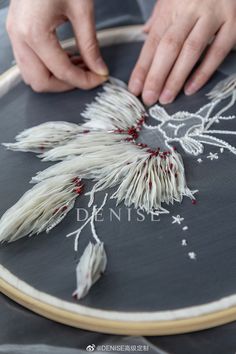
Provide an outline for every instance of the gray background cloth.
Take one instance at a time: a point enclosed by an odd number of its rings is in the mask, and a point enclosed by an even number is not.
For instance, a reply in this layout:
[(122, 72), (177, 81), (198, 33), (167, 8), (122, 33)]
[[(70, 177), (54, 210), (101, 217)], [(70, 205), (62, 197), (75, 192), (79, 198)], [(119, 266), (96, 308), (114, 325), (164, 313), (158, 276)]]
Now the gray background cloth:
[[(57, 349), (52, 347), (75, 348), (85, 349), (88, 344), (94, 343), (97, 345), (103, 343), (110, 343), (114, 341), (121, 343), (128, 340), (130, 344), (134, 343), (134, 338), (127, 338), (112, 336), (107, 336), (95, 333), (85, 331), (81, 331), (57, 324), (33, 314), (1, 296), (0, 337), (0, 343), (4, 345), (7, 344), (20, 344), (24, 345), (35, 344), (41, 344), (51, 345), (51, 347), (33, 347), (29, 348), (15, 347), (2, 347), (2, 353), (11, 354), (26, 352), (30, 349), (32, 353), (52, 353)], [(147, 339), (156, 344), (157, 353), (163, 350), (170, 353), (193, 354), (201, 352), (209, 354), (214, 353), (234, 353), (236, 349), (235, 324), (230, 324), (217, 329), (191, 334), (172, 337), (154, 337)], [(112, 21), (107, 4), (111, 4), (111, 2), (103, 1), (106, 5), (102, 7), (102, 1), (96, 1), (100, 3), (97, 13), (97, 17), (101, 16), (100, 19), (104, 16), (103, 21), (99, 20), (98, 28), (119, 24), (138, 23), (143, 22), (143, 17), (135, 1), (127, 1), (127, 8), (120, 9), (121, 2), (116, 1), (112, 1), (112, 6), (116, 7), (116, 15), (118, 10), (123, 10), (123, 15), (122, 13)], [(0, 52), (2, 56), (0, 62), (1, 72), (10, 66), (11, 59), (10, 52), (10, 46), (5, 33), (3, 30), (3, 26), (6, 10), (2, 10), (0, 17)], [(235, 59), (230, 56), (224, 65), (222, 71), (227, 72), (232, 70), (231, 62)], [(62, 29), (62, 36), (69, 35), (69, 29)], [(142, 343), (142, 338), (136, 338), (135, 341), (138, 340)], [(102, 15), (102, 10), (107, 12)], [(68, 34), (64, 35), (67, 30)], [(130, 16), (128, 10), (130, 11)]]

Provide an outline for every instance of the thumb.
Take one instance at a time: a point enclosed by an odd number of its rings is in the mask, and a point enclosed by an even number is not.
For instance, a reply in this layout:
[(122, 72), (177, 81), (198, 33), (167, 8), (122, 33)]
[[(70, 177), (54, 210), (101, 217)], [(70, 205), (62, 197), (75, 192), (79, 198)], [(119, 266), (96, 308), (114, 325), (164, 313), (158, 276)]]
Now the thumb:
[(94, 15), (93, 1), (87, 0), (84, 2), (75, 4), (71, 10), (70, 18), (74, 31), (78, 47), (79, 47), (80, 53), (84, 61), (90, 70), (102, 76), (108, 76), (109, 72), (107, 66), (104, 61), (101, 54), (99, 47), (98, 41), (96, 35), (96, 31)]

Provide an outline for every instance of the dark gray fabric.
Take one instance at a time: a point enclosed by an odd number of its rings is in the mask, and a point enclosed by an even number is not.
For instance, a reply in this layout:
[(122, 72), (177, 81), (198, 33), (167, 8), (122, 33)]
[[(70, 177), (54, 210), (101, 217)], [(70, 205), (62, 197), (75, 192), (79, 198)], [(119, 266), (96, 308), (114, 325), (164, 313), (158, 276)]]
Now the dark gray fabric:
[(1, 9), (8, 6), (9, 5), (9, 1), (7, 0), (0, 0), (0, 9)]
[[(121, 207), (121, 223), (115, 218), (111, 223), (109, 207), (119, 213), (114, 200), (109, 200), (104, 211), (104, 222), (98, 223), (98, 231), (106, 246), (109, 260), (106, 274), (94, 287), (91, 292), (81, 303), (93, 307), (104, 309), (131, 311), (145, 311), (168, 310), (207, 303), (236, 293), (236, 260), (234, 256), (236, 245), (236, 240), (234, 236), (236, 223), (235, 214), (236, 205), (234, 180), (236, 173), (235, 155), (225, 152), (216, 163), (206, 158), (211, 151), (215, 152), (220, 150), (213, 147), (205, 147), (205, 153), (200, 157), (205, 158), (204, 163), (198, 164), (195, 157), (186, 154), (178, 147), (184, 159), (189, 188), (200, 190), (197, 206), (193, 206), (187, 197), (182, 203), (167, 207), (171, 214), (161, 216), (159, 221), (152, 222), (148, 215), (144, 222), (138, 222), (136, 210), (132, 210), (131, 223), (128, 218), (127, 208)], [(81, 239), (80, 252), (75, 258), (72, 239), (65, 239), (66, 234), (78, 228), (79, 224), (76, 220), (75, 208), (61, 224), (48, 235), (44, 234), (37, 237), (25, 238), (9, 245), (3, 245), (0, 254), (2, 264), (19, 277), (38, 289), (68, 301), (73, 301), (71, 295), (75, 285), (75, 265), (90, 236), (90, 228), (86, 229)], [(84, 92), (79, 90), (63, 94), (35, 94), (22, 83), (1, 101), (0, 142), (12, 141), (17, 133), (25, 128), (50, 120), (64, 120), (75, 122), (82, 122), (80, 115), (87, 103), (91, 102), (97, 91)], [(30, 187), (28, 183), (31, 177), (48, 165), (39, 161), (33, 154), (14, 153), (0, 148), (0, 158), (4, 167), (0, 175), (1, 214), (14, 203)], [(103, 54), (110, 68), (111, 75), (127, 81), (141, 48), (141, 44), (124, 44), (103, 49)], [(209, 84), (200, 92), (190, 99), (182, 95), (168, 108), (168, 112), (173, 113), (183, 108), (194, 112), (207, 102), (205, 95), (224, 75), (216, 74)], [(179, 215), (185, 218), (185, 223), (189, 228), (187, 233), (172, 223), (171, 215)], [(227, 121), (221, 124), (221, 129), (235, 130), (235, 121)], [(77, 200), (76, 206), (87, 209), (88, 198), (83, 196)], [(151, 145), (156, 144), (157, 139), (144, 130), (145, 141)], [(190, 262), (187, 251), (195, 251), (198, 258), (196, 262)], [(181, 246), (181, 238), (188, 238), (189, 245), (187, 249)], [(98, 193), (96, 200), (100, 206), (104, 197), (104, 193)], [(229, 143), (235, 144), (235, 136), (226, 138)], [(92, 184), (88, 183), (86, 189), (90, 189)]]
[(5, 29), (5, 21), (7, 14), (7, 8), (2, 8), (4, 9), (0, 9), (0, 74), (9, 68), (12, 64), (13, 59), (14, 59), (9, 39)]
[[(82, 331), (64, 326), (45, 319), (30, 312), (0, 295), (0, 344), (12, 343), (31, 344), (41, 343), (60, 347), (85, 349), (87, 345), (93, 343), (97, 345), (112, 340), (115, 336), (108, 336), (90, 332)], [(236, 338), (235, 334), (236, 324), (232, 323), (212, 330), (179, 336), (153, 337), (148, 339), (161, 349), (169, 353), (178, 354), (196, 354), (200, 353), (215, 354), (234, 354), (236, 349)], [(30, 126), (37, 123), (33, 113), (38, 111), (37, 117), (41, 113), (42, 122), (52, 118), (57, 111), (56, 102), (43, 107), (44, 95), (34, 95), (27, 88), (27, 92), (16, 91), (14, 98), (4, 105), (9, 114), (7, 123), (2, 108), (2, 103), (0, 112), (1, 122), (1, 130), (4, 135), (4, 140), (12, 139), (20, 127), (15, 125), (15, 120), (22, 120), (22, 114), (29, 116), (21, 123)], [(22, 154), (15, 154), (9, 152), (4, 159), (0, 158), (1, 164), (5, 168), (7, 160), (11, 159), (15, 166), (8, 170), (9, 174), (20, 176), (21, 182), (16, 179), (12, 185), (7, 187), (8, 194), (4, 209), (9, 206), (20, 196), (22, 191), (28, 188), (27, 183), (33, 172), (37, 170), (39, 166), (35, 158)], [(0, 11), (0, 51), (1, 55), (0, 66), (0, 73), (11, 65), (12, 57), (10, 45), (4, 30), (3, 31), (6, 11)], [(227, 74), (235, 70), (235, 56), (231, 55), (222, 67), (222, 72)], [(212, 242), (205, 244), (209, 248), (216, 242), (221, 249), (222, 242), (221, 238), (212, 236)], [(225, 276), (226, 278), (235, 274), (235, 269), (232, 264)], [(77, 119), (78, 102), (72, 106), (74, 120)], [(28, 244), (27, 248), (33, 255), (35, 251), (31, 247), (31, 240), (27, 240)], [(113, 72), (117, 74), (119, 65), (115, 62), (113, 66)], [(70, 28), (67, 33), (60, 34), (64, 39), (71, 35)], [(18, 105), (24, 96), (25, 102), (18, 112)], [(218, 289), (221, 285), (217, 274), (215, 279)], [(59, 264), (64, 256), (59, 255), (55, 259)], [(230, 169), (226, 162), (220, 170)], [(208, 172), (213, 176), (217, 176), (218, 170)], [(67, 252), (72, 250), (71, 241), (67, 248)], [(117, 245), (120, 240), (120, 231), (118, 228), (118, 236)], [(173, 235), (172, 240), (178, 240), (178, 235)], [(25, 166), (31, 165), (30, 170), (25, 171)], [(226, 244), (223, 248), (231, 247), (226, 239)], [(142, 251), (143, 240), (140, 244), (140, 255)], [(201, 238), (202, 248), (206, 242)], [(71, 274), (71, 284), (74, 283), (74, 278)], [(201, 183), (205, 189), (205, 178)], [(227, 250), (224, 257), (229, 258)], [(41, 241), (45, 240), (45, 236), (41, 236)], [(224, 259), (220, 268), (224, 268)], [(185, 285), (183, 292), (189, 289)], [(122, 255), (122, 251), (118, 251), (118, 255)], [(178, 104), (183, 105), (181, 99)], [(42, 262), (46, 258), (42, 255)], [(61, 276), (61, 283), (65, 278)], [(13, 354), (20, 354), (17, 350)], [(123, 19), (128, 21), (124, 14)], [(133, 254), (131, 249), (129, 256)], [(220, 251), (222, 258), (224, 253)], [(18, 270), (22, 271), (21, 265)], [(201, 97), (199, 104), (203, 101)], [(231, 179), (226, 178), (230, 183)], [(63, 96), (59, 95), (59, 100)], [(33, 276), (37, 278), (37, 273)], [(227, 226), (227, 230), (231, 227)], [(0, 195), (2, 201), (2, 194)]]
[[(94, 344), (97, 346), (115, 341), (119, 341), (120, 336), (105, 335), (81, 330), (62, 325), (39, 316), (19, 306), (5, 297), (0, 295), (0, 329), (0, 345), (3, 344), (36, 345), (44, 344), (44, 345), (70, 349), (72, 348), (84, 350), (89, 345)], [(197, 354), (201, 353), (208, 354), (235, 354), (236, 342), (236, 338), (235, 334), (236, 328), (236, 322), (216, 328), (195, 333), (173, 336), (169, 336), (149, 337), (145, 339), (150, 342), (157, 351), (163, 351), (167, 354)], [(130, 338), (130, 344), (133, 344), (133, 338)], [(22, 354), (16, 350), (13, 354)], [(36, 354), (32, 350), (31, 354)], [(121, 339), (120, 343), (124, 343)]]
[(138, 5), (139, 3), (140, 10), (142, 14), (145, 21), (149, 18), (153, 8), (156, 3), (156, 0), (137, 0)]
[(91, 351), (96, 354), (101, 354), (105, 352), (111, 352), (115, 354), (122, 352), (127, 352), (131, 351), (136, 352), (146, 352), (150, 354), (169, 354), (165, 351), (161, 350), (157, 348), (153, 345), (149, 341), (142, 337), (126, 337), (118, 336), (111, 338), (107, 337), (101, 344), (95, 344), (91, 342), (88, 346), (84, 346), (86, 350), (70, 348), (52, 346), (39, 344), (37, 345), (0, 345), (0, 354), (33, 354), (31, 353), (38, 354), (84, 354), (88, 352), (90, 348), (94, 349)]

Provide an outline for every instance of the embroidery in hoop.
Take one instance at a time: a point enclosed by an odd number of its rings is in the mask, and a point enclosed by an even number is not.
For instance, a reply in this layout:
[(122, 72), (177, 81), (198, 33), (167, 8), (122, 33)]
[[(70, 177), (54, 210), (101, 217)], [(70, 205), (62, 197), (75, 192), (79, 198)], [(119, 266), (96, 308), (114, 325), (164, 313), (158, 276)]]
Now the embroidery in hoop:
[[(195, 191), (191, 191), (187, 186), (182, 158), (172, 144), (178, 142), (186, 152), (196, 156), (204, 152), (204, 144), (221, 147), (236, 154), (236, 148), (225, 141), (215, 138), (214, 134), (236, 134), (236, 131), (229, 131), (210, 129), (214, 123), (236, 118), (222, 115), (236, 102), (236, 75), (219, 84), (208, 96), (212, 101), (195, 113), (179, 112), (171, 116), (161, 107), (156, 105), (149, 110), (150, 116), (160, 123), (155, 127), (147, 125), (145, 121), (148, 115), (142, 103), (128, 91), (126, 85), (115, 78), (105, 85), (103, 90), (87, 108), (82, 115), (86, 122), (80, 125), (64, 122), (50, 122), (25, 130), (16, 137), (16, 143), (3, 145), (14, 151), (35, 152), (44, 161), (58, 162), (57, 164), (37, 174), (31, 181), (36, 185), (30, 190), (11, 208), (0, 219), (0, 241), (12, 242), (27, 235), (38, 234), (44, 231), (48, 232), (60, 222), (74, 206), (76, 198), (82, 194), (85, 180), (90, 179), (94, 181), (94, 185), (89, 194), (89, 206), (93, 206), (92, 214), (82, 227), (67, 236), (75, 236), (75, 249), (77, 252), (79, 237), (84, 227), (90, 223), (92, 235), (96, 244), (89, 243), (82, 256), (76, 270), (77, 278), (77, 288), (73, 295), (79, 299), (86, 295), (90, 288), (105, 270), (107, 261), (103, 244), (97, 236), (94, 223), (95, 217), (104, 206), (108, 197), (108, 194), (99, 208), (94, 203), (94, 193), (113, 187), (118, 187), (110, 198), (116, 199), (117, 204), (123, 202), (128, 207), (133, 206), (149, 213), (160, 214), (169, 212), (163, 205), (181, 201), (185, 195), (195, 201)], [(154, 129), (158, 131), (165, 147), (154, 149), (143, 143), (138, 142), (139, 134), (142, 129)], [(219, 103), (227, 99), (231, 101), (216, 114)]]

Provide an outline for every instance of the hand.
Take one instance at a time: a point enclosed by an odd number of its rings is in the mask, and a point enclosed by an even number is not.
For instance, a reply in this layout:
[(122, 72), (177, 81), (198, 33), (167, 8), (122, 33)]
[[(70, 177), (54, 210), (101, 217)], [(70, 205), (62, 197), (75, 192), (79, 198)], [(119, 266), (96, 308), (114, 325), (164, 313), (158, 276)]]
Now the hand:
[[(190, 95), (196, 93), (209, 79), (236, 43), (236, 0), (159, 0), (150, 19), (144, 28), (148, 35), (140, 56), (131, 77), (129, 84), (130, 91), (136, 95), (142, 94), (144, 102), (148, 105), (152, 105), (158, 100), (163, 104), (171, 103), (185, 84), (185, 94)], [(204, 56), (202, 61), (189, 79), (189, 76), (194, 67), (206, 49), (210, 41), (212, 41)]]
[[(7, 29), (12, 42), (15, 58), (23, 76), (24, 81), (32, 87), (36, 92), (53, 91), (64, 91), (72, 89), (76, 87), (83, 89), (89, 89), (98, 86), (107, 79), (104, 77), (108, 75), (108, 70), (101, 56), (96, 37), (92, 0), (12, 0), (7, 21)], [(61, 47), (56, 35), (56, 28), (67, 20), (71, 21), (75, 34), (77, 44), (86, 67), (84, 66), (78, 67), (79, 61), (73, 61)]]

